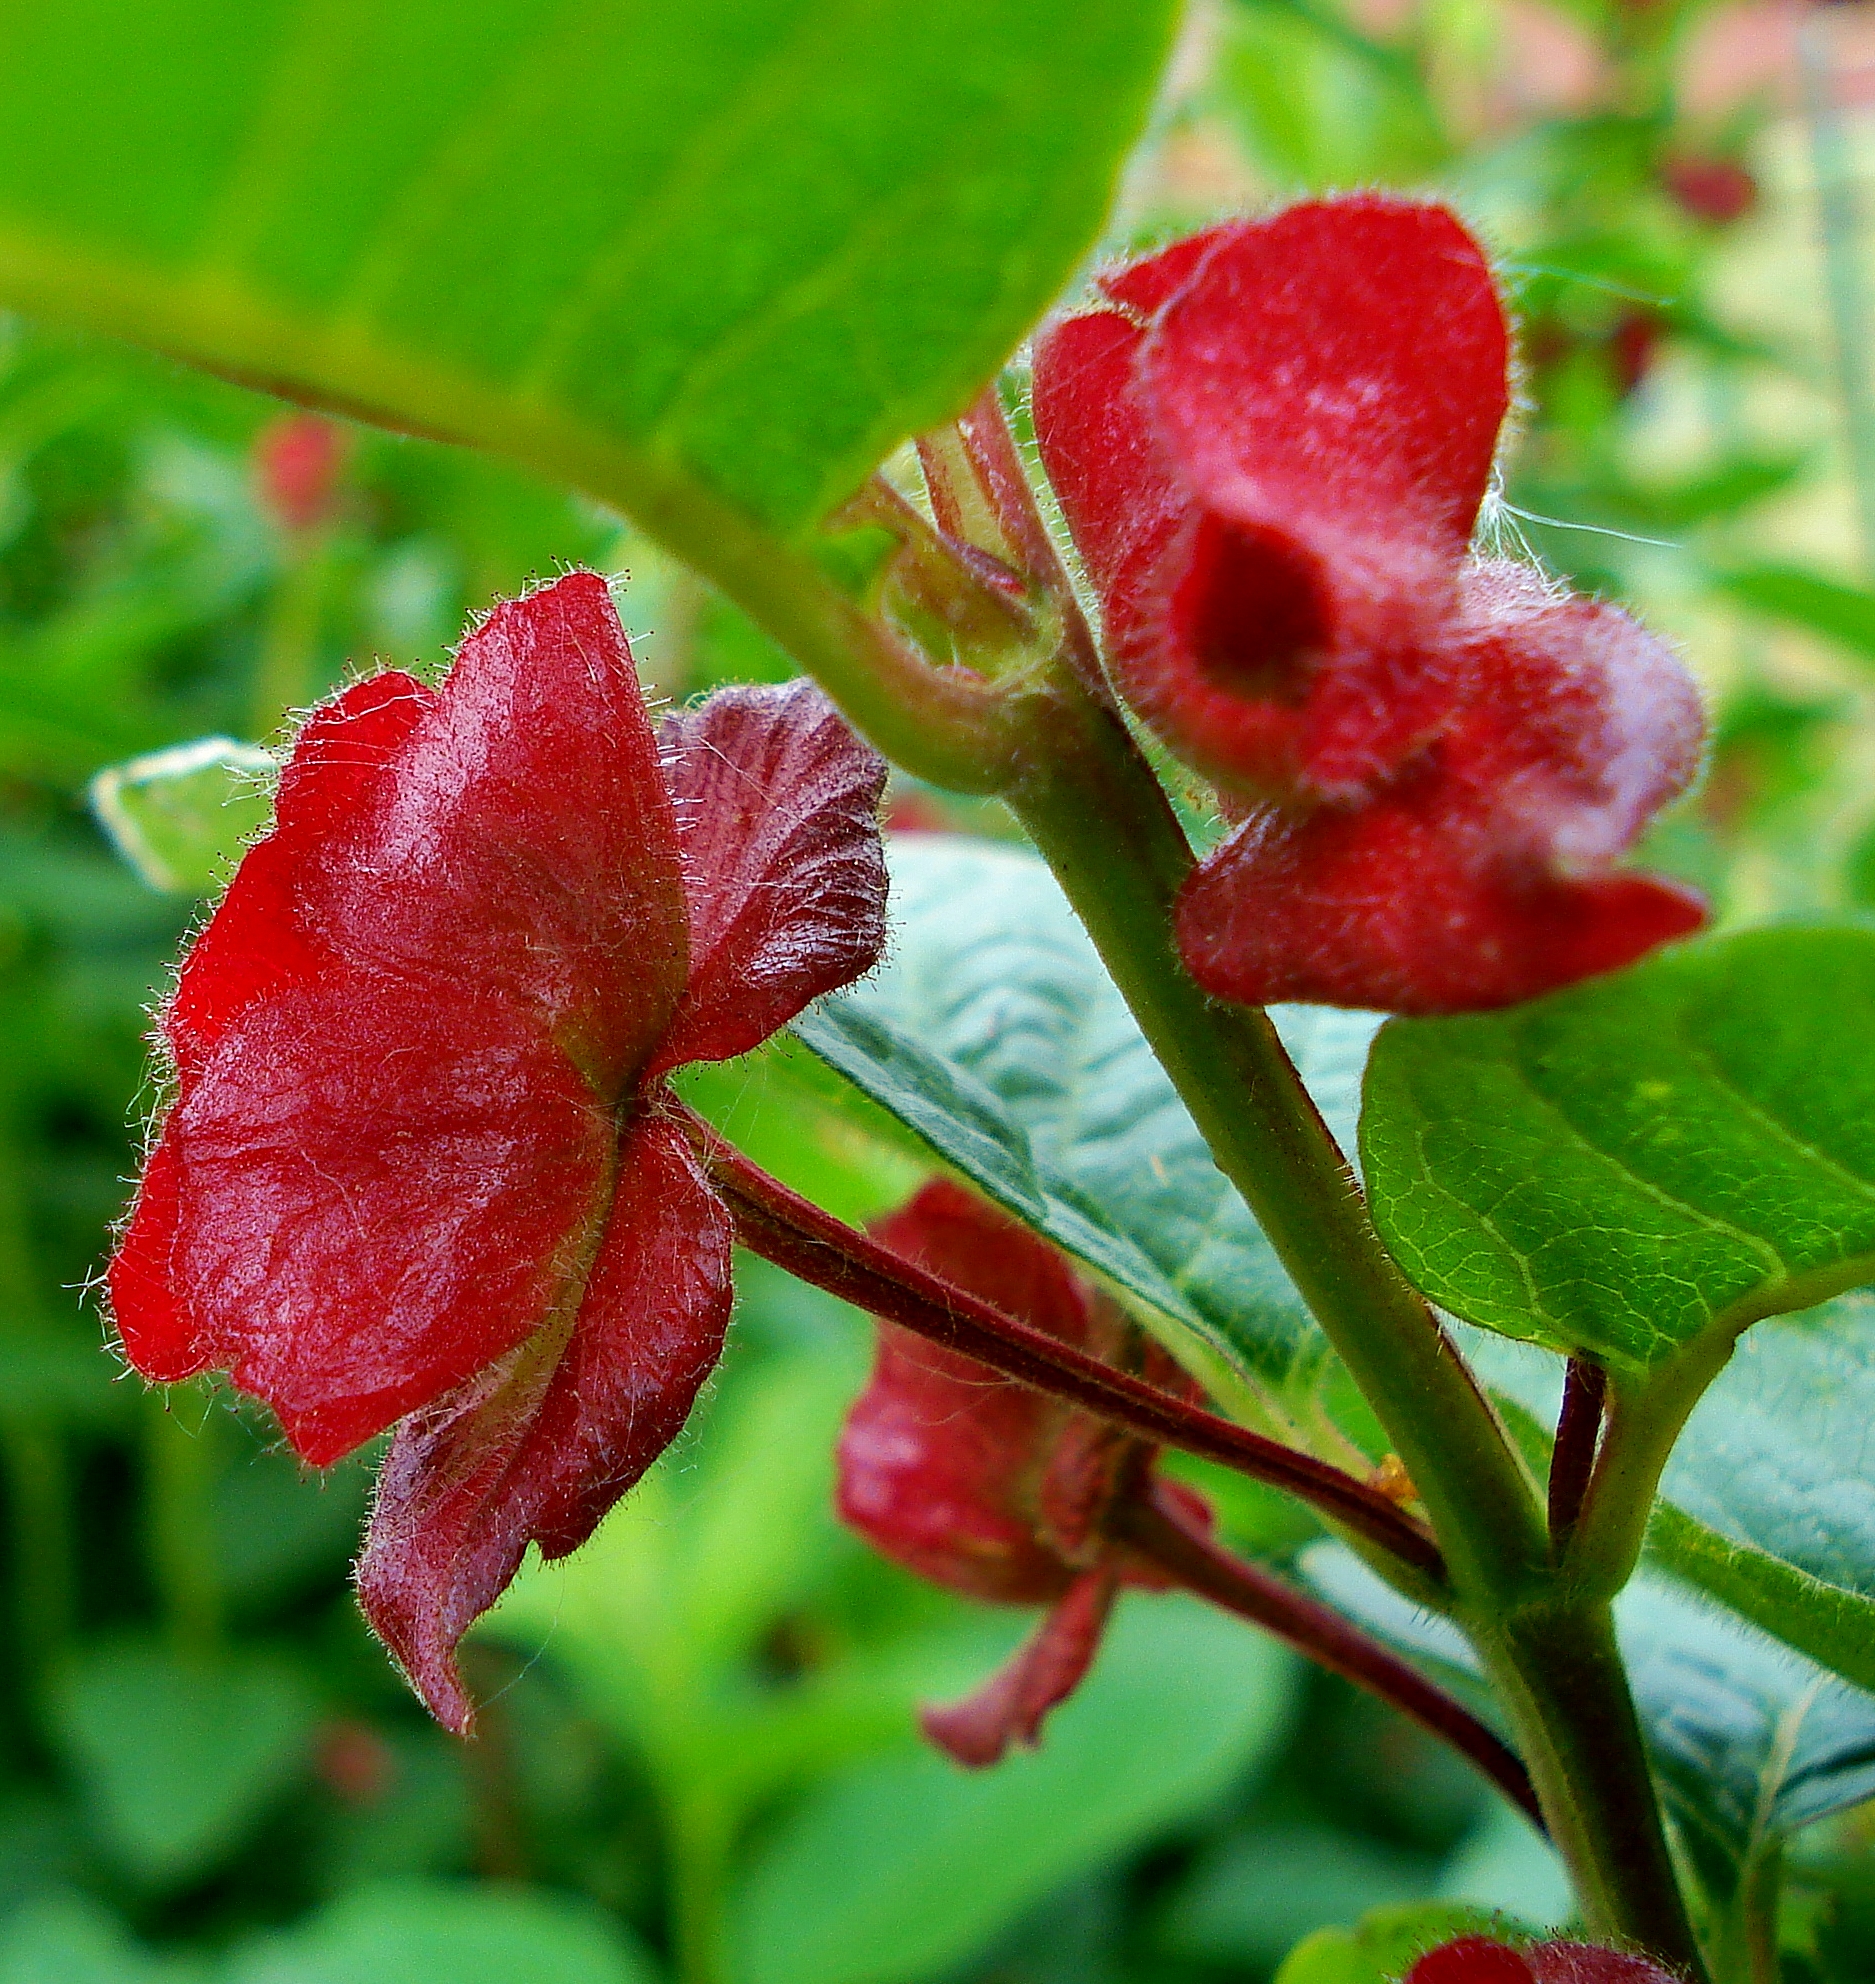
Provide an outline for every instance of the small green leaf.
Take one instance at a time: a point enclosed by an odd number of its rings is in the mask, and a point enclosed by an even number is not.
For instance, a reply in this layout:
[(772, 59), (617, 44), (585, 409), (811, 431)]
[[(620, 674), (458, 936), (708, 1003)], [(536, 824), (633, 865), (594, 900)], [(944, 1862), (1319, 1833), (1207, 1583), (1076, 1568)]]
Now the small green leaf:
[(59, 1679), (53, 1696), (54, 1734), (88, 1795), (100, 1840), (109, 1854), (139, 1881), (153, 1888), (175, 1887), (204, 1872), (240, 1844), (248, 1826), (303, 1766), (317, 1712), (317, 1701), (298, 1670), (258, 1652), (213, 1665), (186, 1665), (152, 1644), (125, 1642), (80, 1655)]
[(1735, 1332), (1759, 1317), (1810, 1306), (1875, 1274), (1875, 1058), (1859, 1051), (1875, 1034), (1875, 928), (1786, 926), (1697, 941), (1635, 968), (1502, 1013), (1390, 1024), (1379, 1034), (1368, 1068), (1361, 1140), (1375, 1218), (1390, 1247), (1421, 1289), (1453, 1313), (1503, 1332), (1642, 1372), (1712, 1330)]
[(1095, 239), (1123, 153), (1144, 119), (1175, 16), (1167, 0), (815, 0), (610, 0), (402, 0), (394, 7), (270, 0), (15, 0), (0, 23), (0, 300), (164, 348), (210, 367), (519, 456), (707, 548), (727, 514), (791, 530), (813, 523), (905, 436), (953, 415), (1010, 351)]
[(268, 822), (277, 763), (268, 753), (223, 737), (211, 737), (146, 755), (97, 773), (88, 791), (95, 815), (125, 860), (150, 887), (169, 893), (204, 895), (224, 883), (245, 846)]
[(655, 1984), (657, 1972), (648, 1958), (597, 1906), (565, 1895), (439, 1883), (372, 1886), (345, 1896), (293, 1931), (263, 1937), (232, 1956), (224, 1984), (639, 1984)]
[(752, 1868), (738, 1910), (739, 1984), (914, 1984), (968, 1957), (1021, 1910), (1082, 1869), (1150, 1838), (1206, 1802), (1271, 1752), (1290, 1719), (1296, 1671), (1284, 1649), (1182, 1596), (1125, 1600), (1089, 1681), (1051, 1718), (1042, 1746), (985, 1772), (966, 1773), (931, 1751), (910, 1751), (826, 1781), (780, 1828)]
[[(1318, 1366), (1322, 1345), (1309, 1314), (1247, 1209), (1214, 1162), (1045, 866), (1029, 853), (978, 841), (933, 835), (900, 837), (892, 848), (894, 941), (885, 967), (849, 994), (824, 1001), (794, 1027), (806, 1044), (991, 1198), (1218, 1357), (1278, 1390)], [(1354, 1098), (1375, 1021), (1369, 1016), (1295, 1007), (1276, 1016), (1334, 1130), (1350, 1145)]]
[(1826, 637), (1864, 660), (1875, 660), (1875, 592), (1793, 567), (1765, 565), (1719, 573), (1715, 581), (1719, 589), (1757, 612)]
[(1365, 1915), (1353, 1929), (1324, 1928), (1299, 1943), (1279, 1968), (1273, 1984), (1396, 1984), (1424, 1952), (1463, 1935), (1490, 1935), (1505, 1939), (1530, 1933), (1522, 1926), (1490, 1911), (1449, 1902), (1429, 1901), (1406, 1906), (1379, 1908)]

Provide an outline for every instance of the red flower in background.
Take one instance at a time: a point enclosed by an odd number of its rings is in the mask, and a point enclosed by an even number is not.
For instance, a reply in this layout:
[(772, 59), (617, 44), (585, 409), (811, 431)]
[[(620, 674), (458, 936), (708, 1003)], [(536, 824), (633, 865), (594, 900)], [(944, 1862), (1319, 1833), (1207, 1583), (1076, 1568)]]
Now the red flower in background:
[(1703, 725), (1697, 693), (1670, 651), (1614, 608), (1561, 595), (1524, 567), (1469, 555), (1508, 401), (1508, 327), (1483, 251), (1445, 209), (1366, 194), (1213, 229), (1102, 279), (1103, 308), (1054, 326), (1037, 349), (1035, 410), (1043, 457), (1102, 600), (1116, 686), (1174, 750), (1216, 781), (1239, 830), (1203, 863), (1180, 904), (1180, 944), (1207, 989), (1252, 1004), (1292, 998), (1429, 1013), (1505, 1004), (1617, 965), (1700, 924), (1703, 906), (1672, 882), (1608, 872), (1654, 811), (1688, 784), (1698, 765)]
[[(1089, 1669), (1119, 1586), (1165, 1584), (1106, 1535), (1102, 1521), (1118, 1495), (1139, 1491), (1155, 1450), (1082, 1410), (1003, 1378), (979, 1363), (882, 1321), (875, 1374), (848, 1418), (839, 1446), (838, 1508), (844, 1520), (882, 1553), (933, 1582), (989, 1602), (1050, 1607), (1044, 1622), (1007, 1665), (974, 1695), (921, 1716), (927, 1734), (961, 1763), (979, 1768), (998, 1761), (1012, 1743), (1035, 1743), (1048, 1712), (1069, 1696)], [(956, 1185), (940, 1179), (875, 1228), (884, 1244), (1018, 1320), (1112, 1362), (1141, 1342), (1137, 1329), (1045, 1243)], [(1190, 1389), (1169, 1355), (1146, 1343), (1141, 1373), (1168, 1390)]]
[(1482, 1936), (1467, 1936), (1448, 1943), (1422, 1956), (1407, 1975), (1404, 1984), (1677, 1984), (1672, 1974), (1645, 1957), (1574, 1941), (1552, 1941), (1519, 1948)]
[(530, 1539), (549, 1557), (574, 1549), (677, 1433), (719, 1352), (730, 1303), (730, 1220), (660, 1101), (672, 1069), (749, 1050), (818, 996), (870, 969), (882, 947), (885, 880), (876, 820), (885, 767), (809, 685), (726, 691), (653, 731), (604, 581), (578, 573), (497, 612), (467, 639), (440, 689), (392, 671), (355, 684), (311, 716), (281, 777), (274, 830), (252, 850), (186, 959), (160, 1025), (176, 1084), (108, 1281), (129, 1361), (159, 1382), (218, 1368), (272, 1405), (297, 1451), (324, 1465), (401, 1420), (383, 1470), (358, 1582), (365, 1610), (439, 1718), (461, 1730), (471, 1713), (453, 1663), (456, 1642), (512, 1577)]
[(347, 434), (337, 424), (318, 415), (302, 412), (284, 415), (266, 426), (255, 439), (253, 453), (255, 475), (262, 504), (282, 529), (295, 534), (310, 531), (331, 515), (347, 448)]

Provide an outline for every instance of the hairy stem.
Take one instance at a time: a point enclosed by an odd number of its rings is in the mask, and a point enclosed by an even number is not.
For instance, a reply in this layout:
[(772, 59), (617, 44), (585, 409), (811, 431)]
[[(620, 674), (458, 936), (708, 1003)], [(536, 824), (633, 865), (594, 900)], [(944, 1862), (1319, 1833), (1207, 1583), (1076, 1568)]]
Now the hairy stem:
[(1516, 1729), (1555, 1844), (1569, 1866), (1587, 1926), (1599, 1938), (1632, 1942), (1691, 1980), (1708, 1975), (1678, 1884), (1654, 1795), (1641, 1733), (1607, 1604), (1593, 1601), (1532, 1608), (1511, 1617), (1471, 1618), (1466, 1625)]
[(1359, 1685), (1459, 1751), (1542, 1831), (1548, 1828), (1527, 1770), (1512, 1749), (1461, 1704), (1426, 1681), (1416, 1670), (1351, 1624), (1341, 1614), (1221, 1547), (1183, 1516), (1174, 1502), (1148, 1488), (1147, 1495), (1121, 1501), (1108, 1518), (1108, 1529), (1181, 1586), (1267, 1630), (1320, 1665)]
[(685, 1109), (684, 1124), (731, 1213), (742, 1244), (798, 1277), (1022, 1383), (1064, 1398), (1155, 1443), (1170, 1445), (1287, 1490), (1434, 1580), (1443, 1572), (1438, 1552), (1426, 1533), (1382, 1494), (1336, 1468), (1200, 1409), (1010, 1317), (816, 1208), (721, 1141), (706, 1122)]

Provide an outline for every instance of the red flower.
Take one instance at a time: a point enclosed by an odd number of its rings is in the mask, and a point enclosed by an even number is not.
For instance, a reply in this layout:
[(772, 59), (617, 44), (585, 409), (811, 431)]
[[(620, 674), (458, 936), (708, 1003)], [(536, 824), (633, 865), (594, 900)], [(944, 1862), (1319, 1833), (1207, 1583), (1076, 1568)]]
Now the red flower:
[(604, 582), (579, 573), (496, 613), (467, 639), (440, 690), (393, 671), (357, 683), (311, 716), (281, 777), (274, 830), (252, 850), (185, 961), (161, 1025), (176, 1085), (108, 1282), (129, 1361), (159, 1382), (219, 1368), (271, 1404), (300, 1454), (325, 1465), (397, 1421), (358, 1578), (364, 1608), (440, 1719), (460, 1730), (471, 1714), (452, 1661), (459, 1637), (510, 1580), (530, 1539), (551, 1557), (574, 1549), (675, 1435), (719, 1352), (730, 1301), (728, 1217), (661, 1103), (675, 1066), (740, 1054), (879, 956), (885, 882), (876, 821), (885, 768), (810, 686), (726, 691), (653, 732)]
[(262, 503), (281, 528), (298, 534), (314, 528), (330, 515), (346, 449), (346, 435), (335, 423), (315, 414), (301, 412), (282, 416), (263, 429), (254, 442), (254, 466)]
[(1645, 1957), (1575, 1941), (1551, 1941), (1519, 1949), (1483, 1936), (1466, 1936), (1424, 1954), (1408, 1974), (1404, 1984), (1676, 1984), (1672, 1974)]
[[(935, 1583), (992, 1602), (1051, 1607), (1042, 1625), (1005, 1668), (967, 1700), (923, 1713), (925, 1732), (961, 1764), (994, 1764), (1013, 1742), (1035, 1744), (1047, 1713), (1073, 1692), (1090, 1666), (1119, 1585), (1163, 1585), (1104, 1534), (1102, 1519), (1118, 1494), (1137, 1491), (1154, 1450), (1076, 1407), (999, 1377), (985, 1366), (882, 1322), (874, 1377), (850, 1414), (839, 1445), (838, 1507), (843, 1519), (881, 1552)], [(1072, 1272), (1055, 1250), (956, 1185), (940, 1179), (876, 1228), (885, 1244), (1020, 1321), (1114, 1362), (1140, 1342), (1139, 1334), (1118, 1310)], [(1142, 1373), (1169, 1389), (1187, 1384), (1166, 1353), (1148, 1344)]]
[(1214, 229), (1102, 279), (1106, 307), (1054, 326), (1037, 351), (1035, 406), (1043, 457), (1102, 600), (1117, 687), (1170, 746), (1217, 782), (1240, 830), (1203, 865), (1181, 904), (1180, 937), (1190, 968), (1211, 991), (1250, 1003), (1306, 998), (1421, 1012), (1498, 1005), (1622, 963), (1702, 920), (1702, 906), (1675, 884), (1606, 872), (1653, 812), (1692, 778), (1703, 728), (1696, 692), (1670, 652), (1612, 607), (1563, 597), (1526, 569), (1468, 554), (1508, 400), (1508, 327), (1482, 250), (1446, 210), (1367, 194)]

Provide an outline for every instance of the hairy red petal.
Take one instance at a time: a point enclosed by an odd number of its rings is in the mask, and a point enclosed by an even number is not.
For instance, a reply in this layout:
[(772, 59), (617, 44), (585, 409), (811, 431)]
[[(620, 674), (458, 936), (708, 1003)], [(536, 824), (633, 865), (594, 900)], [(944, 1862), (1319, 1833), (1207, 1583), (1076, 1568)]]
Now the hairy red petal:
[(1015, 1655), (975, 1693), (956, 1703), (923, 1709), (919, 1719), (927, 1738), (969, 1769), (993, 1766), (1015, 1745), (1036, 1746), (1047, 1715), (1069, 1697), (1085, 1678), (1098, 1649), (1117, 1589), (1112, 1572), (1097, 1570), (1078, 1576)]
[(1408, 1974), (1404, 1984), (1533, 1984), (1531, 1968), (1523, 1952), (1488, 1937), (1469, 1936), (1456, 1939), (1422, 1955)]
[(615, 1100), (648, 1060), (673, 1015), (686, 980), (686, 922), (676, 828), (630, 653), (603, 580), (577, 572), (522, 601), (500, 605), (462, 644), (448, 678), (381, 785), (363, 830), (312, 845), (294, 886), (337, 950), (353, 961), (444, 983), (465, 979), (527, 1011), (573, 1055), (601, 1095)]
[(1296, 206), (1266, 221), (1220, 227), (1102, 281), (1121, 309), (1069, 320), (1046, 334), (1036, 356), (1036, 428), (1045, 462), (1102, 598), (1112, 665), (1125, 697), (1180, 753), (1220, 782), (1252, 793), (1350, 798), (1371, 788), (1446, 726), (1461, 684), (1443, 636), (1465, 543), (1485, 490), (1507, 398), (1508, 328), (1483, 254), (1449, 212), (1388, 196), (1366, 195)]
[[(1048, 1603), (1065, 1590), (1076, 1572), (1048, 1528), (1050, 1512), (1084, 1524), (1078, 1467), (1069, 1481), (1048, 1480), (1065, 1432), (1079, 1416), (1069, 1407), (889, 1324), (881, 1324), (874, 1376), (849, 1416), (839, 1446), (838, 1504), (842, 1518), (884, 1554), (931, 1580), (991, 1601)], [(1088, 1295), (1056, 1251), (948, 1180), (936, 1180), (877, 1229), (884, 1243), (1016, 1318), (1068, 1342), (1087, 1347), (1094, 1318)]]
[(1509, 331), (1488, 265), (1476, 242), (1447, 209), (1379, 193), (1297, 204), (1267, 219), (1228, 228), (1158, 318), (1141, 360), (1150, 401), (1168, 452), (1197, 499), (1227, 517), (1289, 534), (1322, 554), (1363, 538), (1388, 543), (1410, 539), (1450, 563), (1462, 556), (1489, 480), (1498, 431), (1508, 407)]
[(1144, 333), (1132, 319), (1117, 312), (1098, 312), (1069, 319), (1050, 328), (1037, 343), (1033, 365), (1033, 416), (1044, 462), (1079, 552), (1099, 592), (1111, 627), (1116, 601), (1129, 598), (1138, 572), (1148, 570), (1191, 510), (1191, 499), (1161, 454), (1136, 382), (1136, 363)]
[(1480, 1010), (1511, 1004), (1632, 962), (1651, 948), (1700, 928), (1706, 909), (1694, 892), (1660, 877), (1620, 873), (1576, 879), (1483, 862), (1438, 819), (1404, 800), (1297, 815), (1262, 808), (1199, 866), (1180, 894), (1177, 935), (1189, 970), (1207, 991), (1246, 1004), (1309, 1002), (1420, 1015)]
[(175, 1251), (180, 1211), (181, 1169), (173, 1139), (165, 1136), (148, 1153), (132, 1211), (106, 1275), (107, 1293), (125, 1355), (136, 1369), (158, 1382), (176, 1382), (200, 1373), (212, 1362), (212, 1346), (204, 1342), (192, 1309), (179, 1292), (175, 1276)]
[(242, 860), (229, 889), (185, 959), (161, 1028), (185, 1086), (238, 1014), (256, 1001), (314, 981), (334, 964), (328, 924), (319, 904), (303, 907), (296, 889), (314, 851), (364, 832), (369, 808), (413, 730), (435, 703), (435, 694), (401, 671), (386, 671), (350, 686), (314, 712), (299, 733), (291, 760), (280, 775), (271, 830)]
[(782, 686), (722, 689), (697, 708), (665, 719), (657, 738), (679, 827), (690, 935), (689, 987), (655, 1066), (729, 1058), (755, 1047), (820, 995), (849, 983), (876, 965), (884, 947), (887, 881), (878, 818), (887, 770), (884, 760), (857, 737), (817, 686), (803, 680)]
[[(568, 1059), (525, 1018), (493, 999), (357, 973), (255, 1007), (222, 1043), (165, 1124), (161, 1148), (177, 1173), (176, 1235), (171, 1252), (174, 1296), (194, 1321), (196, 1351), (274, 1407), (297, 1450), (324, 1465), (524, 1340), (561, 1299), (597, 1218), (617, 1130)], [(133, 1347), (152, 1334), (133, 1296), (114, 1276), (120, 1327)]]
[(1680, 1984), (1671, 1973), (1644, 1956), (1574, 1941), (1554, 1941), (1536, 1945), (1527, 1954), (1530, 1969), (1537, 1984)]
[(679, 1133), (651, 1116), (625, 1139), (611, 1215), (582, 1294), (515, 1352), (401, 1426), (383, 1470), (357, 1582), (363, 1609), (439, 1720), (463, 1733), (473, 1713), (454, 1660), (461, 1636), (508, 1586), (531, 1540), (550, 1558), (575, 1549), (676, 1436), (719, 1355), (730, 1308), (730, 1223)]

